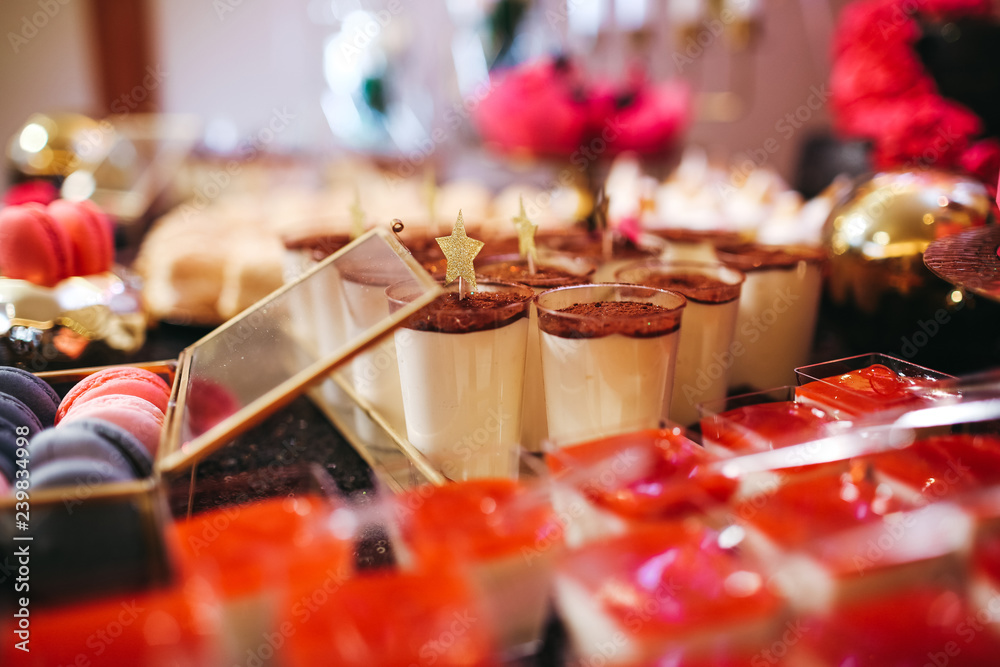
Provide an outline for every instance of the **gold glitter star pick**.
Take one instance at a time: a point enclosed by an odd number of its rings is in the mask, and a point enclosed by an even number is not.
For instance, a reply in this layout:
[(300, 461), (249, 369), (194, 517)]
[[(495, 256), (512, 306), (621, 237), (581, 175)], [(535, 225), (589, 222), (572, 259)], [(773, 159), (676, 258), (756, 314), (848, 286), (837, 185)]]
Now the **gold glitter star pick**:
[(526, 259), (529, 265), (529, 273), (534, 273), (534, 265), (537, 261), (537, 248), (535, 242), (535, 235), (539, 226), (527, 218), (523, 202), (523, 196), (519, 198), (520, 206), (520, 210), (518, 215), (512, 219), (516, 228), (518, 236), (519, 253), (521, 257)]
[[(445, 256), (447, 264), (446, 275), (446, 285), (451, 283), (457, 278), (464, 280), (471, 286), (471, 292), (475, 292), (477, 288), (473, 260), (485, 244), (466, 235), (463, 216), (460, 210), (451, 235), (435, 239)], [(460, 299), (465, 297), (460, 288)]]
[(349, 208), (352, 222), (351, 227), (350, 239), (355, 239), (359, 237), (364, 233), (365, 221), (365, 214), (361, 206), (360, 193), (356, 186), (354, 193), (354, 200)]

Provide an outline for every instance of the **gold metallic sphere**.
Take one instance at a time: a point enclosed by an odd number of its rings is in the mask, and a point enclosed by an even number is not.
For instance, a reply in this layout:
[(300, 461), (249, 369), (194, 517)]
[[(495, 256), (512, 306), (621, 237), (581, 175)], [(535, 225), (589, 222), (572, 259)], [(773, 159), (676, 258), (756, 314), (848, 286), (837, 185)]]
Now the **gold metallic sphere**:
[(35, 113), (10, 138), (7, 148), (7, 156), (12, 167), (26, 177), (63, 178), (81, 168), (93, 169), (107, 153), (115, 138), (108, 126), (83, 115), (71, 113), (49, 114)]
[(882, 172), (860, 182), (831, 212), (824, 230), (824, 240), (830, 256), (829, 295), (836, 305), (852, 305), (866, 314), (876, 314), (886, 298), (922, 301), (931, 312), (947, 302), (949, 287), (924, 266), (923, 253), (934, 239), (965, 229), (995, 222), (994, 205), (984, 184), (968, 177), (936, 170)]

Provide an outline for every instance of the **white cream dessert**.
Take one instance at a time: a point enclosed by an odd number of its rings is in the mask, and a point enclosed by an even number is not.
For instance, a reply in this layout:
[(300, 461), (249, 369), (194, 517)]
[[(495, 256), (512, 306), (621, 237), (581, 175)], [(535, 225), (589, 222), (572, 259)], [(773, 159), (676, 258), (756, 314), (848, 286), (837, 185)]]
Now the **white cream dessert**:
[[(596, 265), (589, 260), (560, 253), (545, 252), (540, 254), (539, 262), (534, 274), (529, 273), (527, 262), (516, 255), (504, 255), (485, 259), (479, 270), (480, 274), (492, 280), (515, 282), (529, 287), (537, 294), (546, 289), (584, 283), (595, 271)], [(528, 325), (528, 335), (522, 408), (521, 446), (528, 451), (539, 452), (548, 434), (545, 398), (542, 378), (537, 309), (532, 302)]]
[(744, 245), (724, 246), (717, 249), (718, 257), (723, 263), (746, 274), (740, 299), (735, 338), (727, 359), (730, 366), (729, 387), (765, 389), (795, 383), (794, 368), (808, 364), (814, 336), (821, 292), (823, 252), (811, 247)]
[(717, 263), (673, 262), (648, 262), (631, 265), (618, 272), (618, 280), (679, 292), (687, 299), (678, 346), (676, 369), (669, 414), (671, 420), (683, 425), (690, 425), (699, 419), (697, 404), (722, 398), (727, 394), (729, 368), (726, 362), (735, 331), (744, 274)]
[[(521, 412), (530, 302), (534, 294), (530, 288), (518, 285), (480, 283), (478, 291), (460, 299), (456, 290), (446, 293), (413, 316), (395, 334), (395, 347), (408, 438), (448, 479), (459, 480), (480, 477), (516, 477), (518, 467), (517, 452), (521, 434)], [(390, 299), (405, 302), (406, 284), (388, 289)]]
[(655, 428), (667, 418), (675, 367), (683, 297), (674, 293), (636, 286), (605, 284), (560, 288), (539, 294), (538, 299), (541, 357), (549, 436), (558, 446), (644, 428)]

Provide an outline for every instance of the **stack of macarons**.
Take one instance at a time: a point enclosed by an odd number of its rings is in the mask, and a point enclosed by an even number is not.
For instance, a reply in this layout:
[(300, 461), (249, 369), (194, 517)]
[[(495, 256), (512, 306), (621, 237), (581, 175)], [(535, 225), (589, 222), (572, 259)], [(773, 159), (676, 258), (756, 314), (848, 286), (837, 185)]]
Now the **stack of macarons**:
[[(155, 373), (136, 367), (112, 367), (93, 373), (75, 385), (61, 401), (49, 384), (28, 372), (12, 367), (0, 367), (0, 479), (0, 495), (18, 478), (18, 468), (28, 467), (31, 489), (51, 488), (78, 483), (96, 484), (145, 478), (151, 474), (170, 393), (170, 386)], [(17, 456), (19, 445), (26, 444), (27, 456)]]
[(76, 275), (92, 275), (110, 270), (114, 258), (113, 228), (107, 216), (92, 202), (82, 201), (55, 200), (46, 207), (35, 202), (0, 208), (0, 276), (25, 280), (41, 286), (52, 287), (62, 280)]

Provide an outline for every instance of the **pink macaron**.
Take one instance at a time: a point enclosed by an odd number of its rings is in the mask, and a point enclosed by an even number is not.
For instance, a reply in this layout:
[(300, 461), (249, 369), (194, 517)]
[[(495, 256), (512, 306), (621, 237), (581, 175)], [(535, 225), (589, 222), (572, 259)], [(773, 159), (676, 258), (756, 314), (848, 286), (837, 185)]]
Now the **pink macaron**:
[(89, 201), (73, 201), (58, 199), (48, 205), (47, 212), (65, 231), (71, 242), (75, 275), (90, 275), (110, 270), (113, 262), (114, 248), (112, 226), (106, 215), (96, 205)]
[(55, 416), (55, 423), (59, 423), (68, 412), (78, 406), (100, 396), (121, 395), (133, 396), (147, 400), (158, 408), (162, 414), (166, 411), (171, 390), (169, 385), (159, 376), (147, 370), (136, 367), (112, 367), (93, 373), (76, 384), (61, 401)]
[(44, 206), (34, 203), (23, 204), (0, 209), (0, 275), (10, 278), (21, 279), (40, 285), (49, 287), (74, 274), (75, 268), (71, 241), (64, 228), (49, 215)]
[(97, 396), (68, 410), (60, 421), (60, 425), (68, 424), (80, 419), (100, 419), (114, 424), (128, 431), (146, 447), (151, 456), (155, 457), (158, 447), (164, 419), (163, 413), (157, 406), (145, 399), (134, 396), (117, 394), (113, 395)]

